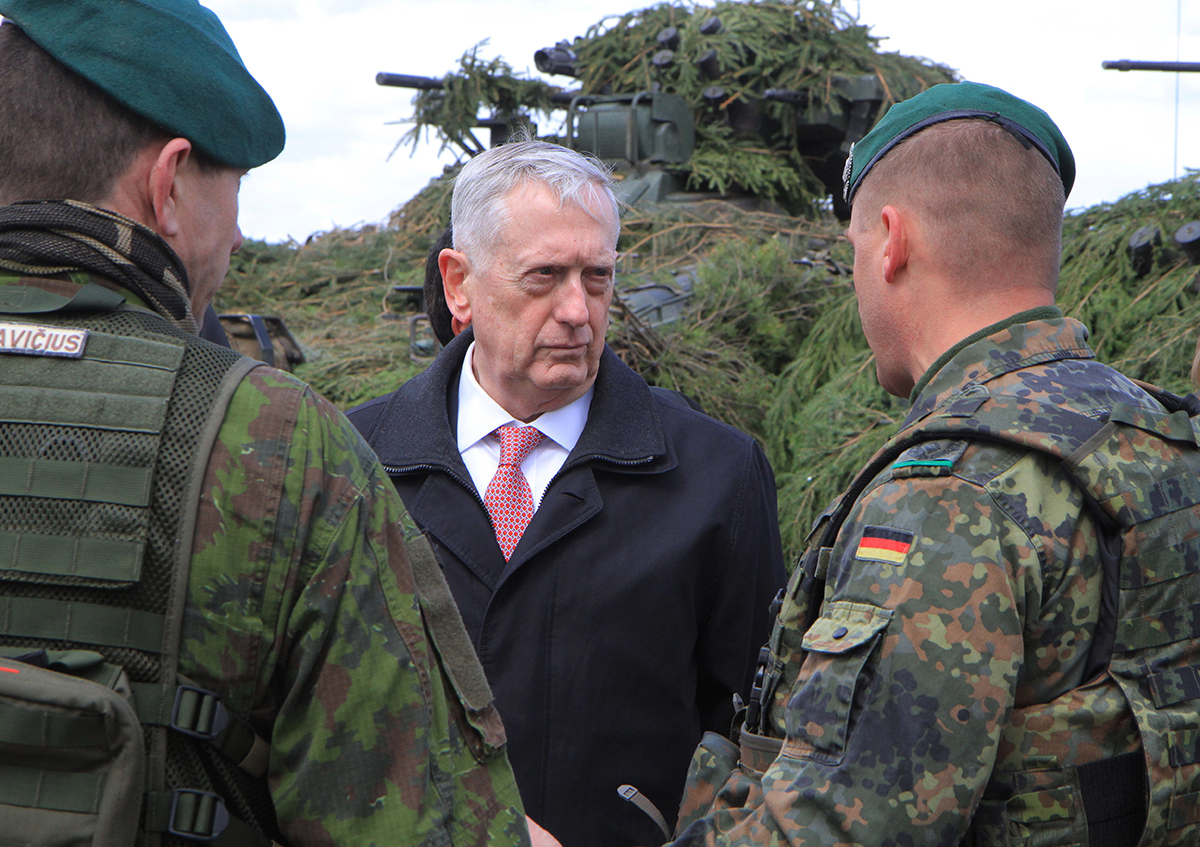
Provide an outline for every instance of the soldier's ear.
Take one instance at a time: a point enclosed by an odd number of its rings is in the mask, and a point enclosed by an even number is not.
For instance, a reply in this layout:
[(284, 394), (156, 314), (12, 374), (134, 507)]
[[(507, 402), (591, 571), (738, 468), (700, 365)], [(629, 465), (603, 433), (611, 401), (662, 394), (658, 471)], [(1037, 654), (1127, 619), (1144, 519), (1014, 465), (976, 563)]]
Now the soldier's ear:
[(883, 280), (888, 283), (895, 283), (897, 274), (909, 263), (909, 222), (905, 216), (893, 206), (885, 205), (880, 212), (881, 222), (886, 234), (882, 263)]
[(180, 224), (178, 209), (180, 191), (179, 176), (180, 169), (191, 153), (192, 145), (186, 138), (174, 138), (164, 144), (150, 169), (147, 179), (147, 187), (155, 224), (154, 229), (167, 239), (180, 235)]
[(470, 292), (466, 283), (471, 271), (470, 263), (464, 253), (448, 248), (442, 250), (439, 255), (438, 262), (443, 282), (443, 291), (450, 314), (465, 326), (471, 323)]

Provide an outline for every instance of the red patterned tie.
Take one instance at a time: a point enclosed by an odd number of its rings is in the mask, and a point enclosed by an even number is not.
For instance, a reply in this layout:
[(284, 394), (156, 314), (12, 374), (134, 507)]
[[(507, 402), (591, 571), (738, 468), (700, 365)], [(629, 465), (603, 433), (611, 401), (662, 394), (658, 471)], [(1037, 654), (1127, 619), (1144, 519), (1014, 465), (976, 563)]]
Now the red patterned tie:
[(522, 427), (500, 426), (492, 434), (502, 442), (499, 468), (487, 487), (485, 494), (485, 505), (494, 527), (498, 543), (507, 562), (533, 516), (533, 500), (530, 486), (520, 467), (527, 455), (544, 437), (535, 427)]

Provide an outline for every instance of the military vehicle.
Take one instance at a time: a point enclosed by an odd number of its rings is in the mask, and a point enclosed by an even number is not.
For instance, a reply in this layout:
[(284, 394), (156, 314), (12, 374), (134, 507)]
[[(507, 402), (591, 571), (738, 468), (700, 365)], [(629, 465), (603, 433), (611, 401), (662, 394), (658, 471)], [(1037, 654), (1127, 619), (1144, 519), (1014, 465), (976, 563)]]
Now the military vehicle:
[(482, 62), (475, 47), (462, 58), (462, 72), (437, 79), (391, 73), (377, 74), (377, 84), (415, 89), (415, 127), (404, 140), (416, 140), (423, 128), (433, 128), (446, 143), (472, 156), (483, 148), (473, 129), (490, 130), (489, 144), (503, 143), (519, 126), (535, 126), (535, 116), (565, 111), (563, 129), (552, 140), (599, 157), (614, 169), (622, 202), (637, 208), (720, 196), (773, 204), (793, 214), (811, 214), (813, 205), (830, 205), (841, 218), (849, 214), (841, 196), (841, 173), (851, 146), (867, 132), (890, 104), (954, 76), (948, 69), (922, 60), (877, 52), (878, 41), (836, 5), (787, 2), (721, 2), (712, 6), (662, 5), (600, 22), (581, 37), (535, 51), (534, 62), (541, 73), (572, 78), (579, 87), (567, 89), (514, 75), (503, 61)]
[[(832, 212), (828, 189), (796, 164), (795, 148), (781, 135), (738, 135), (726, 114), (754, 91), (803, 89), (825, 72), (855, 76), (879, 70), (894, 100), (903, 96), (903, 85), (948, 78), (929, 63), (878, 52), (857, 23), (824, 24), (841, 13), (818, 0), (808, 12), (791, 3), (718, 4), (703, 10), (659, 8), (615, 18), (565, 45), (575, 53), (576, 80), (559, 77), (563, 90), (600, 96), (660, 89), (689, 102), (696, 147), (684, 166), (671, 166), (690, 197), (740, 194), (747, 206), (766, 195), (754, 188), (772, 182), (776, 197), (761, 205), (798, 209), (795, 216), (745, 208), (726, 201), (666, 202), (631, 209), (624, 220), (618, 284), (659, 285), (663, 304), (692, 285), (692, 297), (663, 307), (660, 317), (676, 319), (657, 331), (647, 325), (660, 319), (648, 303), (644, 320), (614, 319), (607, 334), (611, 348), (652, 384), (679, 390), (701, 402), (708, 413), (760, 439), (775, 470), (785, 550), (799, 554), (813, 520), (906, 416), (907, 404), (880, 389), (849, 284), (852, 253)], [(386, 392), (427, 366), (429, 358), (410, 361), (405, 320), (419, 306), (389, 292), (393, 283), (421, 281), (426, 254), (447, 223), (448, 180), (437, 179), (399, 205), (387, 224), (326, 232), (301, 245), (249, 244), (233, 257), (231, 279), (220, 295), (226, 311), (283, 314), (310, 356), (298, 374), (344, 409)], [(1188, 171), (1184, 177), (1066, 215), (1059, 297), (1063, 312), (1090, 325), (1099, 358), (1134, 376), (1185, 394), (1200, 321), (1200, 269), (1185, 259), (1200, 222), (1200, 172)], [(553, 85), (517, 77), (472, 51), (463, 67), (418, 100), (417, 118), (455, 149), (482, 150), (521, 113), (555, 131)], [(700, 80), (700, 26), (712, 15), (723, 22), (717, 58), (732, 63), (732, 34), (759, 54), (731, 76)], [(670, 25), (682, 32), (674, 69), (660, 70), (653, 63), (659, 33)], [(1129, 250), (1130, 235), (1145, 226), (1153, 248), (1146, 263)], [(711, 108), (700, 96), (710, 85), (722, 85), (739, 99)], [(816, 14), (805, 42), (785, 16)], [(770, 100), (758, 103), (771, 123), (793, 106)], [(397, 98), (397, 89), (376, 89), (380, 96)], [(497, 120), (479, 130), (480, 115)], [(780, 134), (796, 127), (777, 121)]]
[[(540, 73), (572, 79), (575, 87), (562, 87), (516, 75), (503, 60), (482, 61), (476, 47), (464, 54), (460, 70), (441, 79), (384, 72), (377, 74), (378, 85), (414, 89), (415, 126), (402, 143), (432, 128), (446, 145), (470, 157), (485, 149), (477, 130), (487, 130), (487, 146), (503, 143), (522, 127), (536, 134), (537, 119), (562, 115), (562, 130), (546, 138), (601, 158), (615, 173), (618, 199), (627, 207), (647, 214), (716, 197), (743, 205), (810, 217), (831, 210), (844, 220), (850, 212), (841, 197), (842, 171), (852, 144), (864, 136), (891, 103), (955, 77), (948, 69), (923, 60), (877, 52), (878, 41), (836, 4), (785, 2), (720, 2), (710, 6), (664, 4), (600, 22), (585, 35), (535, 51), (534, 62)], [(692, 275), (684, 270), (667, 280), (648, 281), (626, 273), (620, 296), (632, 316), (655, 328), (678, 318), (690, 296)], [(430, 349), (419, 318), (409, 324), (414, 356)], [(412, 285), (396, 289), (413, 296)]]

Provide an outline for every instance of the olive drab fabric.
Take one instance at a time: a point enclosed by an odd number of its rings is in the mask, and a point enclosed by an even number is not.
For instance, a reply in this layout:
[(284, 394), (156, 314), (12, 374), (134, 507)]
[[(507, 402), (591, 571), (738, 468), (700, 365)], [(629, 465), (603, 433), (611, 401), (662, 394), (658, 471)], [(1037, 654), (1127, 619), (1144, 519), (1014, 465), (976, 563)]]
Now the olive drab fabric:
[(1200, 844), (1199, 643), (1195, 611), (1200, 600), (1200, 431), (1197, 402), (1147, 390), (1093, 360), (1082, 325), (1041, 309), (993, 327), (987, 337), (962, 344), (920, 387), (905, 424), (815, 525), (808, 549), (785, 592), (748, 719), (754, 732), (742, 732), (740, 765), (727, 769), (729, 750), (698, 749), (693, 769), (706, 779), (684, 798), (678, 844), (856, 843), (1182, 845)]
[(145, 790), (145, 754), (142, 729), (129, 681), (121, 668), (104, 662), (101, 654), (83, 650), (52, 654), (42, 651), (24, 656), (35, 664), (0, 657), (0, 808), (6, 841), (27, 845), (65, 845), (82, 843), (103, 847), (134, 844)]

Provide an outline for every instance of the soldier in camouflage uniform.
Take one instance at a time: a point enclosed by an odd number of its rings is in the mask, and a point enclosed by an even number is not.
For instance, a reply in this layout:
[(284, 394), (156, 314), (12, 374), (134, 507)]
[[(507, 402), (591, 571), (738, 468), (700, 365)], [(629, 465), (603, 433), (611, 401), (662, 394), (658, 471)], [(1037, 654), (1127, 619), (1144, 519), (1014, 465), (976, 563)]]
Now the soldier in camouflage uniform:
[[(179, 528), (194, 523), (182, 626), (177, 669), (196, 686), (210, 690), (262, 737), (239, 769), (208, 748), (188, 754), (185, 778), (202, 781), (258, 834), (241, 843), (340, 844), (528, 845), (529, 835), (491, 695), (436, 566), (418, 593), (410, 560), (428, 550), (406, 546), (404, 508), (375, 456), (341, 414), (304, 384), (280, 371), (258, 366), (234, 387), (208, 459), (197, 464), (198, 501), (170, 490), (164, 472), (174, 437), (167, 429), (151, 492), (144, 569), (173, 557), (180, 535), (163, 529), (162, 513), (177, 510)], [(233, 369), (239, 358), (195, 337), (196, 320), (216, 290), (242, 237), (236, 223), (238, 182), (245, 171), (277, 156), (283, 145), (283, 126), (274, 105), (245, 69), (217, 17), (191, 0), (3, 0), (0, 8), (0, 183), (0, 255), (0, 462), (44, 469), (48, 449), (59, 468), (105, 433), (138, 428), (110, 410), (154, 381), (162, 367), (144, 367), (130, 385), (88, 385), (88, 375), (111, 366), (102, 351), (130, 347), (121, 327), (140, 338), (134, 347), (183, 357), (176, 385), (189, 384), (192, 362)], [(33, 484), (24, 489), (0, 484), (0, 542), (24, 537), (33, 559), (14, 553), (0, 583), (0, 604), (43, 603), (46, 578), (19, 571), (37, 567), (37, 539), (53, 541), (41, 517), (57, 506)], [(21, 624), (6, 616), (0, 626), (0, 649), (47, 646), (30, 635), (40, 622)], [(0, 813), (9, 826), (32, 806), (19, 799), (22, 779), (6, 770)], [(27, 433), (48, 431), (39, 416), (83, 421), (48, 434), (36, 455), (18, 455)], [(110, 643), (83, 628), (49, 639), (51, 649)], [(40, 392), (54, 367), (80, 383)], [(76, 497), (124, 502), (129, 492), (108, 490)], [(71, 360), (81, 328), (90, 328), (85, 357)], [(65, 389), (96, 414), (57, 401)], [(174, 391), (170, 410), (200, 402)], [(164, 811), (146, 801), (144, 827)], [(46, 356), (46, 337), (58, 338), (58, 356)], [(38, 402), (20, 410), (14, 404), (32, 393)], [(136, 684), (140, 659), (125, 665)], [(80, 560), (80, 574), (102, 565)]]
[[(884, 388), (913, 402), (901, 433), (818, 523), (785, 595), (740, 738), (740, 750), (711, 737), (697, 750), (675, 844), (910, 844), (1138, 844), (1146, 818), (1146, 763), (1130, 706), (1107, 667), (1112, 650), (1112, 623), (1105, 627), (1104, 535), (1079, 486), (1052, 455), (1002, 439), (945, 438), (912, 444), (904, 439), (934, 419), (969, 419), (985, 403), (1021, 407), (1008, 428), (1034, 448), (1058, 435), (1059, 419), (1102, 421), (1117, 408), (1128, 421), (1165, 414), (1147, 390), (1094, 359), (1084, 326), (1054, 308), (1064, 201), (1075, 175), (1071, 151), (1050, 118), (1029, 104), (987, 85), (941, 85), (895, 107), (855, 149), (846, 173), (860, 317)], [(1153, 843), (1197, 843), (1194, 790), (1182, 782), (1169, 814), (1155, 810)], [(1189, 740), (1175, 738), (1170, 763), (1195, 771)], [(849, 509), (840, 528), (829, 520), (839, 505)], [(1197, 603), (1178, 582), (1180, 606)]]

